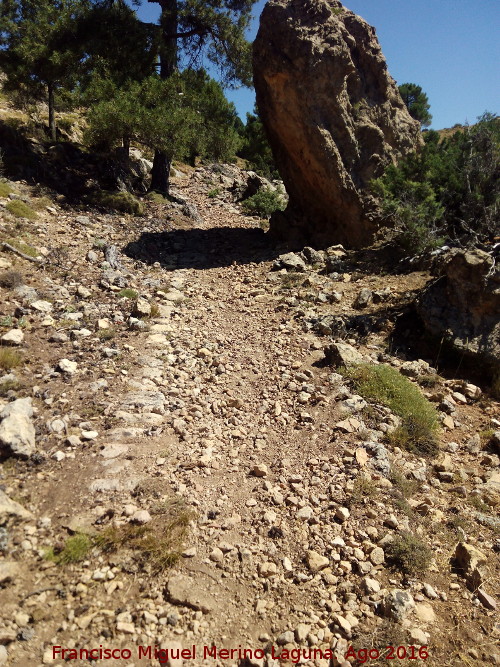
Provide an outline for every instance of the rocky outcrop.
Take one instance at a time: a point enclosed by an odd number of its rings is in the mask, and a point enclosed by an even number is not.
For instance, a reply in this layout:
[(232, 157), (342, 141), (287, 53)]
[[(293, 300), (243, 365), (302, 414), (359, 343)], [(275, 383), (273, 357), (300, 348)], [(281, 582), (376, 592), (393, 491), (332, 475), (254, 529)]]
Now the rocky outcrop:
[(259, 111), (267, 132), (279, 170), (291, 200), (284, 214), (276, 213), (271, 222), (271, 231), (285, 239), (294, 247), (310, 244), (319, 247), (340, 242), (347, 247), (359, 247), (369, 243), (377, 227), (378, 215), (376, 203), (369, 191), (370, 180), (382, 174), (385, 166), (416, 148), (422, 140), (418, 123), (411, 118), (389, 73), (374, 29), (336, 0), (269, 0), (262, 14), (259, 31), (254, 46), (254, 80)]
[(493, 372), (500, 370), (500, 271), (493, 257), (488, 253), (478, 249), (467, 251), (459, 249), (452, 249), (438, 260), (438, 279), (423, 292), (417, 305), (417, 309), (426, 329), (434, 336), (440, 338), (444, 337), (458, 352), (467, 356), (472, 356), (486, 364)]

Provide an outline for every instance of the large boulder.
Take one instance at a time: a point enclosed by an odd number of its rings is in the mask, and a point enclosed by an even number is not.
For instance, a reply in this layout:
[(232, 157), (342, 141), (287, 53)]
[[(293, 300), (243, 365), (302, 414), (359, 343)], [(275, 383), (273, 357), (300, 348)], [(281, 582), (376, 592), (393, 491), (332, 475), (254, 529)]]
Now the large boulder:
[(417, 310), (428, 332), (438, 340), (444, 339), (463, 357), (472, 357), (476, 362), (480, 363), (494, 375), (500, 371), (500, 269), (492, 255), (480, 249), (466, 250), (455, 248), (445, 253), (438, 259), (434, 270), (438, 277), (421, 294), (417, 304)]
[(417, 148), (422, 141), (419, 123), (411, 118), (389, 73), (374, 29), (336, 0), (270, 0), (264, 8), (257, 37), (254, 43), (254, 80), (259, 111), (290, 200), (286, 212), (275, 214), (271, 221), (271, 232), (287, 240), (292, 247), (311, 245), (318, 247), (339, 243), (352, 248), (369, 244), (377, 227), (379, 212), (369, 187), (370, 180), (383, 174), (385, 166)]

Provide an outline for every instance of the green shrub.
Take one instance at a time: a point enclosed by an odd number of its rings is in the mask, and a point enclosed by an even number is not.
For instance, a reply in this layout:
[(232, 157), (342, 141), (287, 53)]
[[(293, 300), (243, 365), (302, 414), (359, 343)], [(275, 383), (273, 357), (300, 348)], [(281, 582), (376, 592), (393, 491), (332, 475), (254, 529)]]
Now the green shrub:
[(165, 196), (158, 192), (153, 191), (148, 193), (145, 197), (148, 201), (151, 201), (155, 203), (166, 203), (168, 200)]
[(90, 204), (103, 208), (133, 215), (140, 216), (144, 214), (144, 204), (131, 194), (132, 193), (124, 192), (97, 191), (89, 195), (88, 200)]
[(0, 274), (0, 287), (8, 289), (13, 289), (23, 284), (23, 276), (19, 272), (12, 270), (8, 270)]
[(263, 188), (254, 195), (248, 198), (242, 202), (242, 207), (245, 212), (252, 215), (256, 215), (263, 218), (268, 218), (277, 210), (284, 210), (286, 206), (283, 196), (277, 192), (268, 188)]
[(434, 407), (423, 395), (417, 386), (392, 367), (383, 364), (377, 365), (362, 364), (346, 369), (345, 374), (353, 380), (356, 389), (361, 396), (386, 406), (395, 414), (401, 418), (401, 425), (389, 436), (392, 443), (416, 454), (422, 456), (435, 456), (438, 452), (438, 415)]
[(356, 479), (354, 482), (353, 489), (347, 501), (350, 507), (364, 502), (364, 499), (374, 499), (379, 494), (379, 490), (373, 481), (360, 475)]
[(210, 198), (216, 198), (220, 193), (220, 189), (218, 188), (214, 188), (209, 191), (207, 195)]
[(118, 296), (124, 298), (122, 297), (129, 299), (137, 299), (138, 295), (137, 291), (130, 288), (125, 288), (118, 292)]
[(45, 559), (60, 564), (69, 564), (79, 562), (86, 558), (92, 546), (92, 539), (87, 535), (82, 533), (78, 533), (67, 539), (63, 549), (61, 551), (57, 551), (53, 548), (48, 549), (45, 555)]
[(407, 531), (396, 536), (393, 541), (384, 548), (388, 562), (404, 574), (409, 575), (415, 575), (424, 573), (429, 567), (432, 560), (432, 550), (417, 536)]
[(19, 366), (22, 362), (22, 357), (18, 351), (10, 349), (11, 348), (0, 347), (0, 370), (8, 371)]
[(0, 197), (4, 197), (2, 198), (8, 197), (8, 195), (14, 191), (12, 187), (8, 183), (4, 181), (0, 181)]
[(100, 329), (97, 333), (98, 338), (102, 341), (111, 340), (116, 336), (116, 329), (109, 327), (110, 328)]
[(132, 550), (135, 554), (137, 560), (141, 561), (144, 565), (148, 564), (154, 572), (159, 572), (174, 565), (179, 559), (189, 523), (193, 517), (190, 511), (181, 504), (167, 502), (156, 508), (154, 512), (155, 518), (154, 524), (140, 525), (127, 524), (119, 526), (114, 525), (106, 528), (95, 538), (95, 545), (104, 552), (115, 552), (122, 548)]
[(31, 220), (35, 220), (38, 216), (35, 210), (30, 206), (24, 202), (20, 200), (12, 200), (6, 205), (6, 209), (14, 216), (20, 218), (26, 218)]
[(46, 196), (42, 196), (33, 200), (33, 208), (37, 211), (45, 211), (47, 207), (55, 205), (54, 204), (54, 203), (50, 198)]
[(478, 123), (443, 138), (435, 131), (426, 131), (424, 147), (418, 152), (401, 161), (398, 166), (390, 165), (383, 176), (372, 182), (373, 192), (380, 200), (384, 216), (397, 231), (397, 239), (407, 251), (418, 252), (435, 247), (443, 242), (442, 237), (457, 238), (466, 243), (491, 242), (500, 234), (500, 218), (498, 214), (498, 203), (500, 195), (500, 119), (493, 114), (487, 113), (478, 118)]
[(22, 389), (23, 385), (17, 380), (6, 380), (4, 381), (0, 381), (0, 398), (6, 398), (10, 392), (16, 392)]

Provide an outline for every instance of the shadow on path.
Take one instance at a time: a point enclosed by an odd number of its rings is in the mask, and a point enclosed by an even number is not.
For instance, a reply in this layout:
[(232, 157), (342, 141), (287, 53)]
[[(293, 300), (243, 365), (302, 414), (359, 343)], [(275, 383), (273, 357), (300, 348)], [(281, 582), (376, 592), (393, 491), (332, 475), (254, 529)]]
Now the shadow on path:
[(165, 269), (170, 270), (185, 268), (205, 269), (229, 266), (235, 263), (239, 264), (258, 263), (275, 259), (284, 250), (279, 250), (262, 230), (257, 228), (244, 228), (223, 227), (206, 229), (187, 229), (159, 232), (145, 232), (135, 241), (128, 243), (121, 251), (129, 257), (150, 264), (157, 262)]

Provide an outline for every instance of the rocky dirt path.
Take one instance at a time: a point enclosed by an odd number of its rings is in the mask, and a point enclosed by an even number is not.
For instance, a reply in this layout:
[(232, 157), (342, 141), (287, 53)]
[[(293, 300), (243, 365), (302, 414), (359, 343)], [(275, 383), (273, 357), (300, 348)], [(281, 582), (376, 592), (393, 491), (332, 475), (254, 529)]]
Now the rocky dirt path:
[[(368, 405), (323, 358), (328, 337), (336, 337), (339, 316), (350, 320), (361, 311), (377, 319), (378, 327), (360, 340), (356, 331), (343, 331), (344, 353), (404, 367), (403, 361), (386, 355), (390, 316), (429, 276), (362, 273), (340, 248), (331, 250), (327, 275), (319, 266), (325, 257), (310, 256), (300, 272), (270, 271), (277, 254), (255, 222), (221, 197), (208, 198), (215, 176), (202, 170), (177, 182), (178, 191), (196, 205), (200, 218), (188, 219), (152, 203), (145, 219), (77, 213), (55, 207), (30, 229), (29, 241), (53, 261), (41, 272), (23, 259), (2, 254), (2, 270), (22, 274), (22, 280), (3, 278), (2, 287), (4, 330), (23, 332), (7, 349), (22, 351), (23, 363), (5, 382), (1, 428), (9, 426), (1, 472), (0, 523), (2, 531), (0, 665), (90, 664), (80, 649), (115, 650), (92, 665), (258, 665), (301, 664), (323, 666), (342, 663), (348, 650), (414, 645), (406, 665), (421, 660), (433, 665), (499, 664), (494, 597), (466, 589), (463, 576), (449, 569), (457, 541), (463, 541), (462, 574), (487, 565), (487, 590), (493, 593), (498, 576), (498, 522), (494, 515), (499, 460), (478, 433), (498, 429), (498, 403), (479, 403), (480, 390), (472, 385), (440, 381), (435, 391), (444, 421), (442, 460), (440, 466), (384, 444), (384, 434), (398, 422), (388, 409)], [(389, 567), (389, 543), (409, 530), (433, 548), (434, 559), (427, 573), (408, 577)], [(154, 659), (154, 649), (185, 650), (184, 661)], [(431, 372), (424, 362), (406, 362), (405, 372), (413, 376)], [(15, 232), (8, 217), (2, 223), (6, 238)], [(177, 550), (183, 555), (172, 565), (171, 554)], [(116, 263), (112, 245), (122, 249)]]

